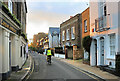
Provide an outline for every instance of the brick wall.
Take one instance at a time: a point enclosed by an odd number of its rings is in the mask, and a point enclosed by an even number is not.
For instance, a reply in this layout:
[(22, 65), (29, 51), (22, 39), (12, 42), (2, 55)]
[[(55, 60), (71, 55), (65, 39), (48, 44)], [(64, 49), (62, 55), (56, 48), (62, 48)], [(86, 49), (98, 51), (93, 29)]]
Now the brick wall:
[[(80, 38), (81, 40), (80, 31), (80, 16), (81, 18), (80, 14), (78, 14), (68, 20), (64, 22), (60, 25), (60, 38), (61, 46), (66, 45), (67, 42), (70, 42), (70, 45), (75, 44), (79, 46), (80, 48), (81, 46), (81, 42)], [(71, 39), (71, 29), (74, 25), (75, 29), (75, 39)], [(69, 29), (70, 33), (69, 34), (69, 38), (70, 36), (69, 40), (66, 40), (66, 30)], [(62, 41), (62, 32), (65, 31), (65, 41)]]
[[(90, 19), (89, 8), (88, 8), (83, 12), (82, 13), (82, 38), (84, 38), (86, 36), (90, 35)], [(87, 32), (84, 31), (85, 27), (84, 26), (84, 21), (87, 20)]]

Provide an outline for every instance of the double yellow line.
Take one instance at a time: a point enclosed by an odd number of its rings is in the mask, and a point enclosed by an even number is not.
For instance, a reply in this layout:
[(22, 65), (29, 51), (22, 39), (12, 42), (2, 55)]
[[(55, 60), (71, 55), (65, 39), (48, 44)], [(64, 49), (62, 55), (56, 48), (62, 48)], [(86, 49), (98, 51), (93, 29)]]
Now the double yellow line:
[[(25, 81), (29, 79), (30, 76), (30, 77), (34, 70), (34, 62), (33, 59), (32, 59), (33, 65), (32, 65), (32, 71), (30, 73), (29, 76), (28, 75)], [(32, 58), (32, 57), (31, 57)]]
[[(98, 81), (101, 81), (99, 79), (83, 71), (74, 66), (70, 64), (70, 66), (77, 70), (81, 72), (94, 79)], [(69, 64), (68, 63), (68, 65), (69, 65)]]

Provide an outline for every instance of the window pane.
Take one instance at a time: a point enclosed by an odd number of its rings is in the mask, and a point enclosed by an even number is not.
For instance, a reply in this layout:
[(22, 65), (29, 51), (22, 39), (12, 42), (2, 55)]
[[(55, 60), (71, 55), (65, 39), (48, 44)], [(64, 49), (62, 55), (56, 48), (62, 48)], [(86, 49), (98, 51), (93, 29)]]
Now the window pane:
[(87, 32), (87, 20), (85, 20), (84, 23), (84, 32)]
[(75, 39), (75, 27), (72, 27), (71, 30), (71, 39)]
[(115, 34), (111, 34), (113, 35), (110, 35), (110, 55), (115, 55)]

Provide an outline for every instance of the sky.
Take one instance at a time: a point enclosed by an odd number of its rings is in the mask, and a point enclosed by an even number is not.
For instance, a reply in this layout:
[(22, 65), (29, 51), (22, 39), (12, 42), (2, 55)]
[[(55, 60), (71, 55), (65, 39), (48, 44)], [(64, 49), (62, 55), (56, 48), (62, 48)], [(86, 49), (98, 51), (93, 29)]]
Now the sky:
[(89, 3), (88, 0), (26, 0), (27, 2), (27, 7), (28, 11), (27, 16), (27, 32), (26, 30), (28, 38), (29, 39), (33, 38), (33, 35), (38, 33), (41, 32), (48, 33), (49, 27), (60, 27), (60, 24), (65, 21), (69, 19), (71, 15), (72, 16), (73, 16), (79, 13), (80, 13), (89, 7)]

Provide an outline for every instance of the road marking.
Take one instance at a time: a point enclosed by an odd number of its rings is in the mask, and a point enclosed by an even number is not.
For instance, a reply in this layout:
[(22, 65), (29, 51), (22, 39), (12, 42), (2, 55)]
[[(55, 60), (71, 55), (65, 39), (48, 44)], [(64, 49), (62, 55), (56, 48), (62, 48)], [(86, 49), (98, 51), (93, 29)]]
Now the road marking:
[[(74, 66), (70, 64), (71, 66), (72, 67), (77, 70), (83, 73), (96, 80), (99, 81), (98, 79), (91, 75), (85, 72)], [(69, 65), (69, 64), (68, 63), (68, 65)]]
[[(97, 79), (96, 77), (91, 75), (83, 70), (73, 65), (66, 62), (63, 63), (65, 63), (75, 69), (85, 74), (94, 79), (98, 81), (100, 81), (98, 77)], [(56, 57), (55, 59), (57, 60)], [(62, 62), (64, 61), (60, 61)], [(59, 59), (58, 58), (58, 60), (59, 60)]]
[[(29, 77), (30, 77), (34, 70), (34, 60), (33, 63), (32, 70), (29, 75), (29, 76), (28, 75), (25, 81), (28, 80)], [(32, 60), (33, 60), (33, 59), (32, 58)]]

